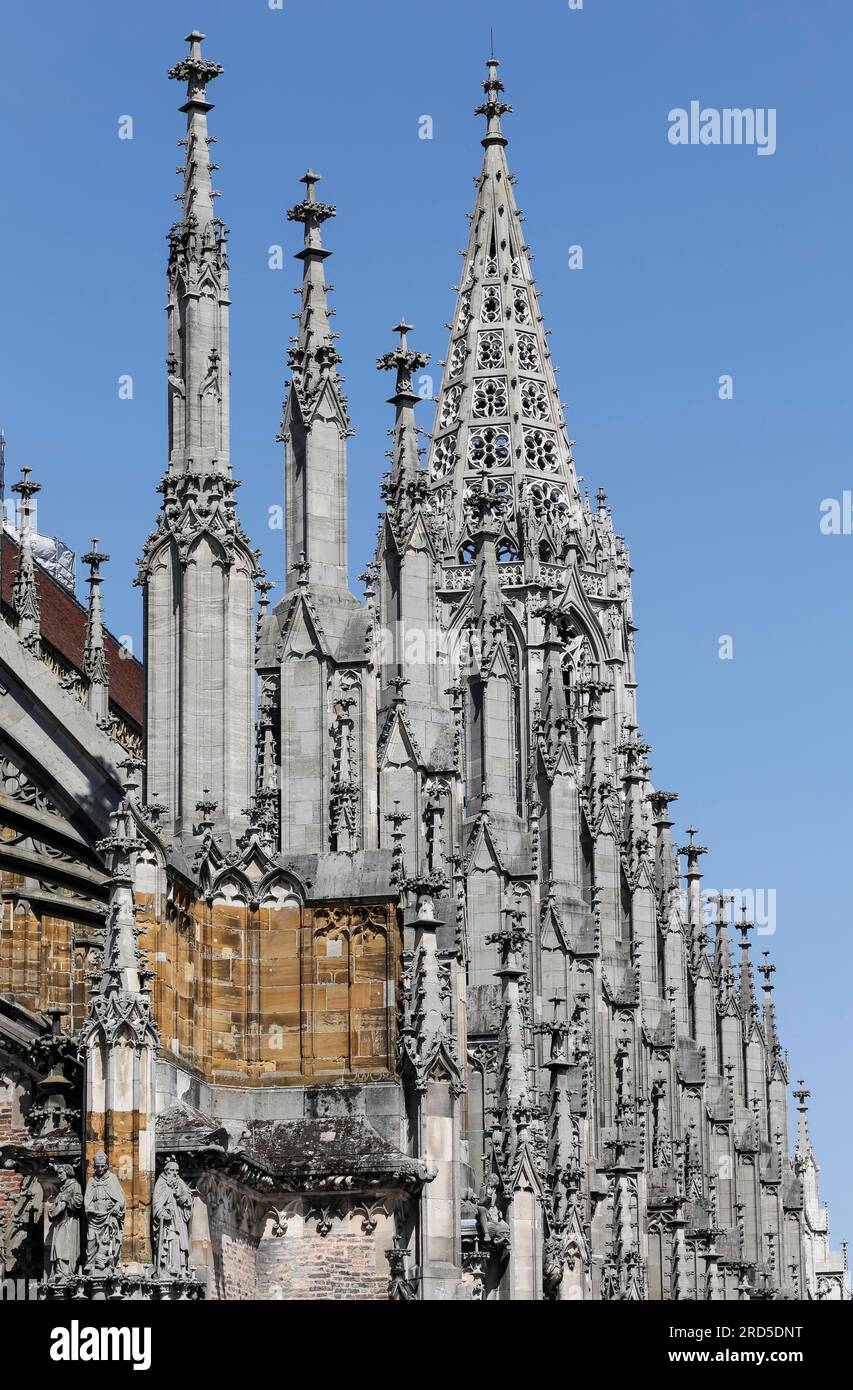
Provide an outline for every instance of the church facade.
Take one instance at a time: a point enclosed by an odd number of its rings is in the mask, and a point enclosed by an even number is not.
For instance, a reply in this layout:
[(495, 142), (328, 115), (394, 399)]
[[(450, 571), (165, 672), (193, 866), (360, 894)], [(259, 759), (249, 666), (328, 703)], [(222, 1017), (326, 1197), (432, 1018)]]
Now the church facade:
[(156, 519), (140, 558), (145, 665), (127, 660), (101, 617), (104, 554), (92, 543), (86, 612), (33, 558), (31, 504), (37, 485), (24, 469), (15, 541), (4, 536), (0, 673), (2, 921), (0, 925), (0, 1257), (4, 1277), (31, 1281), (41, 1298), (520, 1300), (840, 1299), (847, 1296), (846, 1255), (832, 1252), (802, 1083), (797, 1084), (798, 1137), (791, 1138), (789, 1063), (776, 1029), (772, 962), (755, 960), (746, 910), (720, 896), (709, 919), (695, 830), (673, 839), (672, 793), (656, 788), (638, 723), (630, 555), (601, 490), (593, 504), (579, 486), (507, 158), (497, 60), (489, 60), (481, 105), (483, 157), (431, 438), (421, 449), (415, 377), (427, 365), (403, 321), (378, 365), (391, 387), (393, 442), (377, 545), (358, 597), (350, 591), (347, 534), (347, 412), (325, 278), (324, 226), (334, 215), (310, 169), (289, 219), (301, 227), (301, 297), (284, 407), (286, 580), (278, 603), (239, 517), (229, 450), (228, 232), (215, 211), (208, 89), (219, 73), (195, 31), (170, 77), (185, 86), (181, 216), (170, 231), (167, 276), (168, 453)]

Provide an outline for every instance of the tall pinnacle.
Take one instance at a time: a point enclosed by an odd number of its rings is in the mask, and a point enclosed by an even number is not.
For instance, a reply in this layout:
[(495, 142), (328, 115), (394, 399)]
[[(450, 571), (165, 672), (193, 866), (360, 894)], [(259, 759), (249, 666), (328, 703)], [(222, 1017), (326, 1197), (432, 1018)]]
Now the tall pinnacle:
[(376, 359), (379, 370), (396, 370), (395, 392), (388, 400), (396, 409), (394, 436), (394, 447), (392, 453), (392, 481), (397, 482), (404, 480), (410, 481), (420, 473), (420, 466), (414, 408), (419, 399), (412, 386), (413, 372), (428, 365), (429, 356), (408, 348), (407, 334), (413, 330), (403, 317), (392, 330), (400, 335), (397, 348)]
[(336, 207), (317, 201), (316, 186), (321, 176), (309, 168), (299, 181), (306, 185), (306, 195), (302, 202), (289, 209), (286, 215), (288, 220), (302, 222), (304, 230), (304, 245), (295, 257), (303, 261), (303, 278), (298, 333), (290, 353), (294, 387), (308, 407), (312, 404), (324, 379), (330, 377), (339, 382), (337, 367), (341, 359), (334, 345), (335, 334), (331, 330), (323, 261), (333, 253), (322, 246), (321, 229), (323, 222), (336, 215)]
[(286, 593), (291, 593), (300, 587), (303, 560), (310, 568), (310, 585), (348, 594), (347, 468), (346, 440), (351, 432), (338, 366), (341, 360), (330, 323), (333, 312), (328, 305), (323, 263), (330, 253), (322, 246), (321, 225), (336, 214), (335, 206), (317, 201), (316, 186), (320, 176), (310, 169), (301, 178), (307, 189), (303, 200), (287, 211), (287, 219), (303, 224), (303, 246), (295, 255), (303, 264), (297, 334), (291, 338), (288, 359), (292, 378), (287, 385), (280, 439), (285, 445), (286, 541)]
[(749, 932), (754, 929), (754, 924), (747, 919), (747, 909), (745, 901), (741, 909), (741, 917), (737, 924), (737, 929), (741, 935), (739, 983), (739, 1001), (742, 1014), (747, 1027), (756, 1016), (757, 1008), (748, 936)]
[(179, 109), (187, 116), (186, 137), (178, 143), (185, 148), (184, 163), (177, 171), (183, 174), (182, 216), (169, 233), (167, 370), (169, 390), (169, 472), (229, 474), (229, 361), (227, 232), (215, 213), (211, 174), (217, 166), (211, 162), (209, 148), (215, 139), (208, 134), (207, 113), (213, 108), (206, 96), (207, 85), (223, 71), (222, 66), (204, 58), (200, 52), (204, 35), (194, 30), (187, 37), (191, 52), (168, 71), (169, 79), (187, 82), (187, 99)]
[(492, 56), (487, 61), (488, 78), (483, 81), (485, 101), (475, 109), (475, 114), (484, 114), (487, 119), (487, 132), (482, 141), (483, 146), (498, 145), (504, 146), (508, 143), (503, 135), (501, 127), (501, 116), (512, 112), (512, 106), (503, 102), (500, 96), (504, 89), (503, 84), (497, 76), (498, 60)]
[(812, 1147), (808, 1124), (808, 1100), (811, 1094), (809, 1090), (805, 1088), (804, 1081), (799, 1078), (797, 1088), (792, 1093), (794, 1098), (798, 1103), (798, 1135), (796, 1149), (796, 1157), (803, 1162), (812, 1156)]
[(128, 1029), (137, 1045), (144, 1043), (158, 1045), (158, 1035), (152, 1018), (148, 981), (150, 972), (146, 969), (137, 942), (140, 931), (136, 926), (133, 890), (133, 858), (145, 846), (137, 837), (130, 805), (131, 788), (128, 794), (110, 818), (110, 834), (97, 844), (98, 850), (105, 856), (109, 870), (109, 903), (104, 931), (104, 942), (101, 967), (94, 974), (87, 1018), (81, 1030), (80, 1043), (86, 1043), (94, 1032), (102, 1031), (109, 1043)]
[(18, 536), (19, 540), (18, 559), (12, 593), (12, 605), (18, 621), (18, 638), (21, 644), (34, 655), (39, 656), (41, 648), (40, 608), (37, 581), (37, 571), (32, 549), (31, 500), (41, 489), (41, 485), (30, 480), (31, 470), (27, 467), (22, 467), (20, 480), (12, 486), (12, 491), (20, 496)]
[(689, 825), (687, 832), (689, 838), (688, 844), (678, 849), (677, 853), (687, 859), (685, 877), (687, 881), (687, 919), (690, 930), (691, 954), (692, 965), (697, 966), (707, 944), (707, 935), (705, 931), (701, 887), (702, 874), (699, 868), (700, 857), (708, 852), (706, 847), (697, 844), (695, 840), (696, 828)]
[(183, 218), (185, 224), (195, 217), (199, 229), (213, 220), (213, 193), (211, 185), (211, 166), (206, 113), (214, 107), (206, 98), (206, 85), (223, 72), (222, 66), (203, 57), (201, 53), (201, 44), (206, 36), (195, 29), (185, 37), (190, 46), (189, 55), (169, 69), (168, 78), (187, 82), (187, 99), (179, 109), (187, 114), (187, 128), (185, 164), (180, 172), (184, 173)]
[(718, 893), (715, 926), (714, 972), (719, 1004), (723, 1007), (732, 998), (734, 986), (734, 974), (732, 966), (728, 925), (727, 907), (735, 900), (731, 897)]
[[(192, 837), (194, 809), (204, 786), (210, 787), (219, 808), (217, 829), (239, 837), (245, 827), (244, 810), (250, 799), (253, 739), (252, 586), (259, 565), (238, 518), (230, 459), (230, 305), (226, 227), (214, 214), (209, 147), (207, 86), (223, 69), (201, 55), (202, 34), (194, 30), (188, 35), (189, 53), (169, 71), (170, 79), (186, 83), (183, 179), (181, 218), (170, 229), (167, 274), (168, 465), (159, 489), (163, 498), (155, 529), (145, 544), (137, 577), (145, 592), (146, 780), (148, 801), (164, 802), (168, 810), (164, 833)], [(176, 671), (175, 680), (163, 680), (163, 671)]]
[(763, 962), (758, 967), (759, 972), (763, 977), (764, 982), (762, 986), (764, 997), (763, 1017), (766, 1043), (771, 1060), (781, 1054), (781, 1047), (778, 1036), (773, 998), (772, 976), (777, 968), (770, 961), (769, 952), (765, 951), (763, 955)]
[(438, 404), (429, 463), (430, 502), (436, 535), (446, 562), (457, 563), (471, 544), (474, 498), (488, 476), (499, 499), (499, 547), (505, 559), (524, 558), (531, 581), (536, 578), (539, 563), (568, 564), (572, 528), (581, 513), (579, 489), (546, 335), (506, 158), (500, 117), (511, 108), (501, 100), (496, 59), (489, 59), (484, 102), (476, 109), (487, 118), (483, 160)]
[(109, 560), (109, 556), (99, 552), (97, 538), (93, 538), (91, 551), (81, 558), (91, 569), (88, 577), (89, 593), (86, 638), (83, 665), (84, 672), (89, 681), (88, 706), (95, 718), (101, 723), (109, 718), (109, 680), (102, 614), (101, 586), (103, 582), (99, 566)]

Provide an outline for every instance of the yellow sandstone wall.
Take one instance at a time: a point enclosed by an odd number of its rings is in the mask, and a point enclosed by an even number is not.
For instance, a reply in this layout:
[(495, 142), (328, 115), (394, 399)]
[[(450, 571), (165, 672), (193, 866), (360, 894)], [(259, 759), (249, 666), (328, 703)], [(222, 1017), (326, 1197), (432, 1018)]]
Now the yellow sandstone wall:
[(156, 918), (153, 900), (142, 900), (137, 924), (145, 929), (141, 942), (156, 973), (153, 1004), (164, 1051), (214, 1081), (281, 1084), (382, 1076), (394, 1071), (395, 1001), (401, 965), (396, 906), (390, 903), (367, 905), (340, 904), (303, 908), (294, 903), (253, 907), (241, 902), (188, 903)]
[(56, 912), (44, 913), (24, 901), (7, 895), (22, 883), (16, 875), (2, 874), (3, 899), (0, 920), (0, 992), (25, 1007), (35, 1012), (56, 1006), (68, 1009), (69, 1017), (63, 1021), (66, 1029), (77, 1029), (85, 1017), (88, 995), (86, 972), (92, 968), (93, 962), (90, 945), (96, 931), (94, 924), (74, 919), (71, 904), (67, 915)]
[[(372, 1079), (394, 1072), (397, 989), (401, 970), (401, 948), (396, 905), (388, 901), (369, 904), (340, 903), (301, 907), (295, 901), (252, 907), (244, 902), (158, 901), (154, 894), (138, 894), (140, 941), (153, 971), (153, 1008), (164, 1052), (211, 1081), (284, 1084), (349, 1078)], [(70, 1010), (63, 1026), (75, 1031), (85, 1019), (88, 996), (87, 972), (93, 968), (94, 923), (74, 920), (72, 906), (66, 917), (4, 896), (0, 921), (0, 992), (35, 1012), (57, 1005)], [(7, 874), (3, 885), (7, 892), (21, 885)]]

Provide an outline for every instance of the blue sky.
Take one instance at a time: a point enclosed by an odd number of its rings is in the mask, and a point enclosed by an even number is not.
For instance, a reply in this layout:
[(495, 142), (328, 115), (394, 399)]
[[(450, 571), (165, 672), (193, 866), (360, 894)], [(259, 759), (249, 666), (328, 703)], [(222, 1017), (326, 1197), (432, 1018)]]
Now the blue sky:
[[(164, 78), (192, 26), (207, 32), (206, 53), (227, 69), (211, 89), (221, 214), (231, 229), (233, 454), (242, 519), (274, 580), (282, 578), (281, 535), (266, 523), (282, 492), (282, 452), (276, 442), (300, 230), (283, 220), (308, 163), (325, 176), (318, 195), (339, 208), (325, 235), (355, 435), (350, 447), (352, 572), (357, 575), (371, 551), (390, 413), (387, 380), (374, 369), (402, 312), (416, 325), (413, 344), (441, 359), (480, 158), (478, 104), (491, 27), (513, 113), (504, 125), (581, 474), (606, 490), (634, 561), (641, 722), (658, 785), (678, 790), (679, 833), (690, 820), (700, 829), (708, 886), (777, 891), (774, 937), (778, 1013), (793, 1077), (804, 1076), (813, 1093), (811, 1120), (836, 1240), (853, 1233), (850, 1007), (851, 736), (853, 536), (821, 534), (820, 503), (852, 489), (849, 65), (853, 12), (845, 0), (585, 1), (580, 11), (559, 0), (440, 0), (405, 6), (386, 0), (286, 0), (274, 11), (265, 0), (65, 4), (45, 0), (35, 26), (28, 7), (6, 8), (3, 24), (0, 421), (6, 432), (9, 475), (26, 462), (43, 485), (38, 523), (82, 553), (94, 532), (111, 555), (105, 595), (110, 626), (142, 647), (134, 561), (155, 517), (165, 449), (165, 238), (179, 185), (182, 90)], [(672, 147), (667, 112), (696, 100), (709, 107), (775, 107), (778, 150), (768, 158), (747, 147)], [(268, 247), (285, 246), (285, 269), (268, 269)], [(133, 375), (133, 401), (118, 400), (118, 376)], [(568, 269), (568, 246), (583, 246), (583, 270)], [(733, 400), (718, 399), (720, 374), (733, 376)], [(433, 140), (417, 138), (421, 115), (433, 117)], [(122, 115), (133, 116), (133, 140), (117, 138)], [(718, 659), (721, 636), (732, 636), (734, 659)]]

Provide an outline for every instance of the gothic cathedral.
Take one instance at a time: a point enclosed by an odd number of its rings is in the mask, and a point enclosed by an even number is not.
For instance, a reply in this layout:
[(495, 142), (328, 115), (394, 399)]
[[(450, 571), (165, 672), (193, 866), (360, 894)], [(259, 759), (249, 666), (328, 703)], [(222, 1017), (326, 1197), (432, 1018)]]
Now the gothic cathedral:
[(801, 1081), (796, 1143), (790, 1135), (788, 1060), (777, 1031), (771, 961), (754, 959), (748, 910), (721, 895), (708, 912), (696, 831), (672, 838), (674, 793), (655, 787), (637, 716), (630, 555), (601, 490), (593, 503), (579, 485), (507, 158), (498, 62), (489, 60), (481, 106), (483, 156), (429, 449), (419, 447), (417, 374), (427, 365), (404, 321), (379, 364), (391, 388), (393, 441), (375, 557), (364, 567), (362, 599), (350, 592), (347, 528), (348, 409), (327, 299), (325, 225), (334, 215), (310, 169), (288, 218), (301, 226), (301, 299), (284, 405), (286, 580), (278, 603), (239, 517), (229, 447), (229, 279), (227, 230), (216, 211), (207, 90), (220, 72), (196, 33), (169, 76), (185, 86), (181, 216), (168, 234), (168, 453), (155, 525), (140, 553), (145, 663), (128, 660), (102, 619), (103, 551), (91, 545), (86, 606), (39, 559), (31, 513), (37, 482), (23, 469), (15, 525), (3, 535), (0, 707), (2, 834), (0, 841), (0, 1275), (36, 1281), (41, 1299), (533, 1300), (844, 1299), (847, 1260), (831, 1250)]

